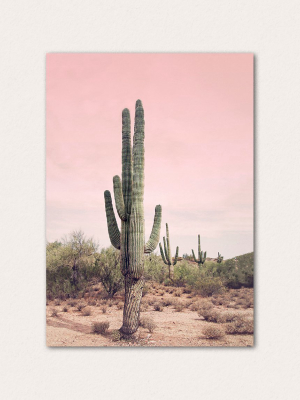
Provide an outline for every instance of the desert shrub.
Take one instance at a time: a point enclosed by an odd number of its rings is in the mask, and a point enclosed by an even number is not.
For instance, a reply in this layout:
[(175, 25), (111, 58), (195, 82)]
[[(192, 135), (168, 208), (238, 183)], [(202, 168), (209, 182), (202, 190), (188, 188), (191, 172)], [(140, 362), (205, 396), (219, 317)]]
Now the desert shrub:
[(90, 307), (85, 307), (82, 312), (83, 316), (90, 316), (91, 315), (91, 311)]
[(58, 310), (53, 308), (52, 310), (51, 308), (51, 316), (53, 317), (57, 317), (58, 315)]
[(164, 307), (166, 307), (172, 305), (172, 302), (170, 298), (166, 298), (162, 300), (162, 303)]
[(88, 304), (92, 306), (95, 306), (96, 305), (96, 301), (94, 300), (93, 300), (88, 303)]
[(162, 304), (157, 302), (157, 303), (154, 304), (153, 307), (155, 311), (163, 312), (161, 311), (163, 311), (163, 307)]
[(106, 306), (102, 306), (101, 311), (102, 309), (102, 313), (106, 313), (107, 309), (107, 307)]
[(117, 309), (119, 309), (119, 310), (123, 308), (124, 304), (123, 302), (118, 302), (117, 305)]
[(52, 301), (54, 298), (54, 296), (52, 292), (51, 291), (47, 291), (46, 294), (46, 299), (50, 301)]
[(72, 307), (75, 307), (77, 303), (75, 300), (69, 300), (67, 304)]
[(174, 293), (174, 294), (176, 297), (180, 297), (182, 294), (181, 290), (176, 290)]
[(202, 329), (202, 333), (206, 338), (211, 339), (219, 339), (225, 336), (225, 331), (223, 327), (215, 325), (207, 325)]
[(185, 305), (183, 303), (179, 302), (175, 305), (175, 311), (177, 312), (181, 312), (185, 307)]
[(226, 325), (226, 333), (229, 334), (253, 334), (254, 330), (254, 322), (252, 318), (251, 320), (248, 316), (238, 315), (233, 318), (232, 322)]
[(146, 280), (150, 280), (155, 281), (159, 283), (163, 283), (167, 276), (167, 265), (165, 265), (160, 256), (154, 254), (150, 254), (150, 255), (145, 257), (144, 270), (144, 275)]
[(189, 299), (190, 300), (187, 300), (184, 302), (185, 308), (189, 308), (191, 305), (192, 303), (193, 305), (193, 300)]
[(223, 292), (225, 288), (221, 279), (217, 277), (202, 277), (197, 280), (194, 285), (195, 292), (199, 294), (204, 297), (208, 297), (211, 296), (216, 293), (221, 293)]
[(157, 327), (157, 326), (152, 318), (143, 318), (140, 320), (140, 324), (143, 328), (148, 329), (148, 330), (151, 334)]
[(148, 308), (147, 305), (148, 304), (141, 303), (140, 306), (140, 312), (146, 312)]
[(239, 297), (236, 301), (236, 305), (243, 305), (245, 303), (244, 299), (240, 298)]
[(213, 307), (213, 305), (211, 301), (207, 299), (203, 299), (197, 302), (198, 306), (198, 309), (199, 311), (203, 309), (208, 310), (208, 309), (212, 309)]
[(85, 307), (87, 306), (83, 303), (79, 303), (78, 305), (77, 303), (77, 310), (80, 311)]
[(197, 266), (192, 265), (185, 260), (181, 261), (175, 265), (174, 270), (174, 282), (176, 286), (181, 287), (188, 286), (193, 286), (193, 284), (197, 279), (199, 275), (199, 270)]
[(163, 296), (165, 293), (165, 291), (161, 289), (158, 291), (158, 294), (159, 296)]
[(190, 310), (193, 311), (198, 311), (200, 307), (198, 300), (197, 302), (193, 302), (190, 306)]
[(154, 304), (156, 302), (152, 299), (148, 299), (148, 305), (150, 306)]
[(66, 306), (64, 306), (62, 310), (62, 312), (68, 312), (69, 310), (70, 309)]
[(97, 334), (102, 334), (102, 335), (106, 333), (109, 327), (109, 322), (107, 321), (103, 321), (101, 322), (95, 322), (93, 325), (93, 332)]
[(121, 334), (119, 330), (113, 330), (111, 334), (112, 341), (116, 342), (121, 340)]
[(93, 267), (94, 260), (94, 256), (97, 250), (97, 246), (92, 239), (86, 239), (82, 231), (74, 231), (67, 237), (63, 238), (61, 242), (47, 243), (46, 252), (46, 269), (47, 291), (52, 293), (54, 297), (58, 297), (63, 300), (68, 296), (73, 297), (86, 286), (89, 275)]
[(210, 316), (213, 308), (213, 304), (208, 300), (202, 300), (198, 302), (198, 315), (203, 317), (206, 321)]
[(56, 299), (54, 303), (56, 305), (54, 306), (58, 306), (62, 304), (61, 303), (60, 299)]
[(206, 321), (210, 322), (221, 323), (226, 322), (226, 320), (223, 315), (219, 310), (211, 309), (201, 309), (200, 311), (199, 309), (198, 315), (203, 317)]
[(110, 248), (100, 250), (102, 251), (97, 256), (95, 262), (95, 268), (97, 272), (97, 277), (101, 282), (108, 295), (112, 298), (116, 292), (117, 292), (124, 287), (124, 280), (123, 276), (121, 272), (120, 263), (120, 252), (112, 246), (108, 247)]
[(219, 275), (224, 281), (226, 286), (232, 288), (239, 288), (243, 286), (249, 287), (253, 287), (254, 277), (254, 252), (250, 253), (239, 256), (234, 259), (230, 259), (223, 262), (219, 272), (221, 274)]
[(113, 305), (113, 301), (111, 300), (110, 299), (107, 303), (108, 308), (109, 307), (112, 307)]

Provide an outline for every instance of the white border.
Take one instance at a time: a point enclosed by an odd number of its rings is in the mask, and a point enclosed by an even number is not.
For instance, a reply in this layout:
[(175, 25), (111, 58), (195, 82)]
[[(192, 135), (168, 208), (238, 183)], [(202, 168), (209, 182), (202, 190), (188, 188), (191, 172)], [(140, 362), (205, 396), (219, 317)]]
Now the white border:
[[(3, 0), (0, 7), (1, 22), (0, 107), (1, 144), (0, 148), (1, 216), (1, 371), (1, 397), (7, 399), (135, 399), (244, 399), (296, 399), (299, 395), (299, 312), (298, 308), (300, 272), (298, 254), (299, 238), (299, 103), (299, 70), (300, 4), (298, 0), (226, 0), (148, 0), (144, 1), (58, 0)], [(252, 349), (94, 349), (48, 349), (45, 344), (45, 273), (44, 269), (45, 219), (45, 54), (52, 51), (127, 52), (248, 52), (255, 53), (256, 114), (256, 346)]]

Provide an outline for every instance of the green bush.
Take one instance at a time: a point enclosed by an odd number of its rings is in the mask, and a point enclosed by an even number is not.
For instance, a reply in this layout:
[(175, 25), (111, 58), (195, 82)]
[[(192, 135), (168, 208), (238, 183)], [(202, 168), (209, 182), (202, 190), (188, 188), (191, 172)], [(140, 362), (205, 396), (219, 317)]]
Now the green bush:
[(96, 277), (100, 280), (109, 297), (113, 297), (115, 293), (116, 293), (124, 287), (124, 280), (123, 276), (121, 272), (120, 263), (120, 252), (111, 246), (106, 249), (102, 249), (100, 253), (96, 256), (94, 272)]
[(213, 294), (220, 293), (224, 292), (225, 288), (221, 279), (217, 277), (202, 277), (197, 280), (194, 284), (194, 291), (204, 297), (209, 297), (213, 295)]
[(144, 275), (146, 280), (151, 280), (155, 281), (159, 283), (163, 283), (167, 278), (167, 274), (168, 272), (167, 267), (163, 262), (160, 256), (157, 255), (152, 253), (151, 255), (145, 257), (144, 270)]

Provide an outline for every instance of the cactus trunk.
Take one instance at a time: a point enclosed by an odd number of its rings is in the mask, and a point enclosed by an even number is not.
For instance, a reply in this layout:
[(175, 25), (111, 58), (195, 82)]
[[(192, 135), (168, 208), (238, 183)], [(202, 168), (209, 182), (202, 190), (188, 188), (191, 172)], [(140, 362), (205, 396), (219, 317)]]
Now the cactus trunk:
[(174, 266), (176, 265), (178, 258), (179, 247), (177, 245), (174, 261), (172, 259), (170, 241), (168, 224), (166, 224), (166, 234), (167, 238), (163, 237), (164, 249), (164, 251), (161, 244), (162, 243), (159, 243), (160, 251), (163, 262), (169, 267), (169, 278), (173, 283), (174, 279)]
[(139, 323), (139, 310), (144, 282), (144, 253), (150, 253), (155, 249), (158, 243), (159, 239), (161, 219), (161, 206), (156, 206), (153, 226), (149, 241), (145, 244), (144, 238), (145, 234), (144, 229), (144, 210), (143, 206), (144, 190), (144, 111), (141, 101), (137, 99), (135, 111), (135, 122), (133, 144), (133, 153), (131, 149), (130, 122), (130, 115), (128, 109), (124, 109), (122, 115), (122, 183), (119, 175), (113, 178), (115, 201), (118, 214), (121, 220), (121, 233), (119, 230), (112, 207), (111, 196), (109, 191), (104, 192), (108, 230), (111, 242), (121, 253), (121, 269), (125, 282), (125, 301), (123, 313), (123, 324), (121, 328), (121, 332), (126, 335), (130, 335), (138, 329)]
[(123, 312), (123, 324), (120, 331), (126, 335), (129, 335), (133, 333), (138, 329), (140, 312), (139, 310), (142, 297), (142, 292), (144, 284), (144, 279), (143, 277), (139, 279), (134, 279), (129, 276), (125, 276), (125, 300)]

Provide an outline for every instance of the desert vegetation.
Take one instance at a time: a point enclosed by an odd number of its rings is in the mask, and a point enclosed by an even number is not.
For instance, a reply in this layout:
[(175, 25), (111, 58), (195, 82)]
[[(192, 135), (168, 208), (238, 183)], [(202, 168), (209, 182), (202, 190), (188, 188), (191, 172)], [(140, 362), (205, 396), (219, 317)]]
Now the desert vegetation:
[[(173, 279), (170, 281), (169, 268), (160, 255), (153, 253), (145, 257), (144, 274), (145, 283), (140, 306), (139, 327), (137, 333), (129, 340), (125, 340), (119, 332), (122, 321), (125, 298), (124, 279), (120, 271), (120, 261), (119, 252), (112, 247), (99, 249), (96, 244), (94, 253), (80, 260), (75, 284), (72, 275), (73, 271), (65, 247), (69, 248), (68, 240), (73, 240), (77, 237), (84, 238), (83, 232), (78, 236), (75, 231), (65, 242), (47, 243), (47, 329), (47, 341), (50, 346), (81, 345), (88, 346), (253, 346), (253, 252), (218, 263), (207, 258), (201, 269), (191, 256), (179, 259), (174, 267)], [(62, 328), (61, 339), (57, 336)], [(91, 243), (91, 239), (84, 241)]]

